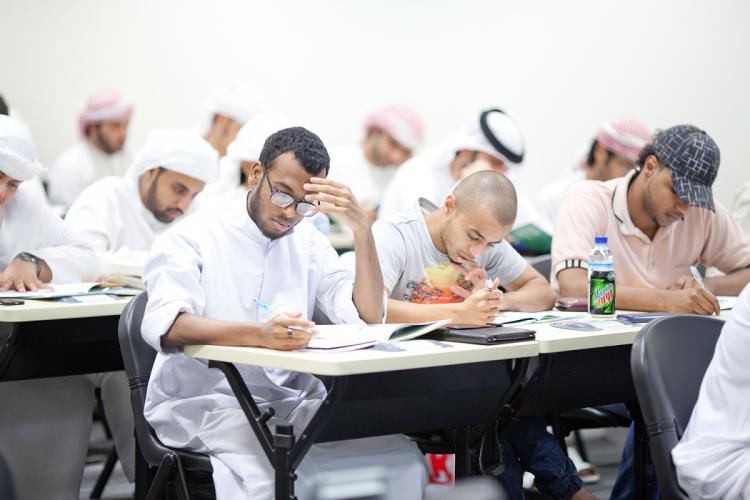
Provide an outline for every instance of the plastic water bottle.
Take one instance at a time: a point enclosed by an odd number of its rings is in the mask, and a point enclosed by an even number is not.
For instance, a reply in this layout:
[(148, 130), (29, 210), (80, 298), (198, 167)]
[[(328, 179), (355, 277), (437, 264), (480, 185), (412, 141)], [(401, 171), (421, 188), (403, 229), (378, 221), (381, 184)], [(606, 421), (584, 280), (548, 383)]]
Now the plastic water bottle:
[(330, 231), (330, 223), (329, 219), (327, 215), (321, 212), (317, 212), (314, 216), (310, 217), (310, 221), (320, 232), (326, 236), (328, 236)]
[(588, 311), (590, 315), (606, 316), (611, 317), (615, 315), (615, 291), (616, 293), (614, 262), (613, 254), (607, 247), (607, 237), (598, 235), (595, 239), (595, 246), (588, 257)]

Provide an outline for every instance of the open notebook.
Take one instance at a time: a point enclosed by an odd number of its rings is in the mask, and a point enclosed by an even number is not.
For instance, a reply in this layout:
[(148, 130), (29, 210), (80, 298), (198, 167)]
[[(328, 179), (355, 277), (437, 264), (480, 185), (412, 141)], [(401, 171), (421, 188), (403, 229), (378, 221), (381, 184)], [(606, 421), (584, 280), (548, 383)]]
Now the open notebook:
[(50, 284), (48, 288), (45, 288), (34, 291), (19, 292), (15, 291), (8, 291), (0, 292), (0, 298), (48, 299), (77, 296), (102, 294), (113, 295), (122, 295), (126, 296), (137, 295), (141, 290), (129, 287), (102, 287), (98, 282), (84, 282), (82, 283)]
[(402, 341), (416, 338), (446, 325), (450, 320), (446, 319), (433, 322), (409, 324), (344, 325), (320, 325), (315, 328), (319, 333), (312, 338), (305, 351), (310, 352), (330, 352), (354, 350), (370, 347), (378, 343)]

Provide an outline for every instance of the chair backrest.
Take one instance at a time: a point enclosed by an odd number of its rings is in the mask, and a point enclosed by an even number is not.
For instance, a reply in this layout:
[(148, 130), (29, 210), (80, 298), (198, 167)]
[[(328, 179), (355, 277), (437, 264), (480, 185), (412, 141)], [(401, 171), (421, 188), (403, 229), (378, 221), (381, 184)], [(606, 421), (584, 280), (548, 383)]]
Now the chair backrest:
[(148, 464), (154, 467), (159, 465), (165, 453), (171, 452), (168, 448), (162, 445), (145, 419), (143, 414), (148, 382), (157, 352), (145, 342), (141, 334), (141, 326), (148, 297), (144, 291), (127, 304), (120, 317), (118, 328), (118, 338), (131, 393), (131, 404), (133, 411), (136, 437), (141, 453)]
[(549, 280), (551, 273), (551, 254), (544, 254), (546, 255), (541, 255), (527, 259), (527, 262), (536, 270), (546, 279)]
[(631, 366), (634, 385), (649, 437), (649, 443), (661, 493), (664, 498), (686, 499), (687, 497), (679, 486), (670, 453), (684, 432), (698, 396), (703, 377), (712, 358), (724, 321), (714, 318), (690, 315), (681, 315), (662, 318), (647, 325), (640, 333), (633, 346), (631, 354)]

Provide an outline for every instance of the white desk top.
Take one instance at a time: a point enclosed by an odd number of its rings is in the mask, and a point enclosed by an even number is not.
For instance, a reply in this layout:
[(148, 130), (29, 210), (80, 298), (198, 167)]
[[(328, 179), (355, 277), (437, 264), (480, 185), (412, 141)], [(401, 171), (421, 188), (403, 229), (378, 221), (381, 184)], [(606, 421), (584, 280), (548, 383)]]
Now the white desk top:
[(538, 354), (537, 343), (533, 341), (494, 346), (485, 346), (444, 342), (445, 347), (437, 347), (430, 341), (422, 340), (389, 343), (395, 348), (409, 348), (402, 351), (386, 351), (371, 348), (344, 352), (320, 353), (278, 351), (269, 349), (257, 348), (214, 346), (207, 345), (184, 347), (185, 354), (198, 358), (284, 369), (320, 375), (338, 376), (391, 371), (489, 361), (534, 357)]
[(531, 324), (523, 327), (532, 329), (536, 331), (536, 340), (539, 346), (539, 353), (549, 353), (607, 347), (632, 344), (638, 333), (645, 324), (629, 326), (624, 325), (620, 328), (602, 331), (579, 331), (563, 329), (554, 327), (550, 324)]
[[(579, 331), (557, 328), (548, 323), (525, 325), (521, 327), (536, 330), (536, 340), (539, 345), (539, 353), (549, 353), (607, 347), (633, 344), (639, 332), (647, 324), (625, 325), (621, 328), (599, 331)], [(731, 314), (731, 310), (722, 311), (721, 319), (726, 320)], [(633, 311), (617, 311), (625, 313)]]
[(25, 300), (25, 304), (13, 306), (0, 306), (0, 322), (28, 322), (33, 321), (67, 319), (87, 317), (118, 316), (132, 297), (123, 297), (115, 300), (105, 302), (73, 303), (39, 300)]

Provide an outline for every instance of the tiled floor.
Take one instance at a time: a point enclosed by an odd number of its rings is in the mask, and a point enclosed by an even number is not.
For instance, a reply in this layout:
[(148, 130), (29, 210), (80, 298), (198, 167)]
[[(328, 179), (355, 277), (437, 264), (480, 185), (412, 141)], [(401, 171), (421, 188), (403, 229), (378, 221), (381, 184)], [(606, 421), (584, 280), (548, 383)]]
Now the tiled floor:
[[(587, 450), (591, 459), (597, 466), (601, 475), (601, 480), (595, 484), (587, 485), (593, 494), (602, 499), (608, 498), (616, 476), (625, 430), (608, 430), (605, 437), (600, 436), (587, 439)], [(80, 494), (80, 499), (87, 499), (103, 466), (106, 457), (107, 447), (100, 430), (96, 430), (92, 438), (92, 447), (97, 451), (90, 456), (90, 463), (86, 466)], [(101, 497), (108, 500), (129, 500), (133, 498), (134, 487), (126, 479), (118, 463)], [(530, 491), (527, 496), (531, 500), (542, 499), (547, 497)]]

